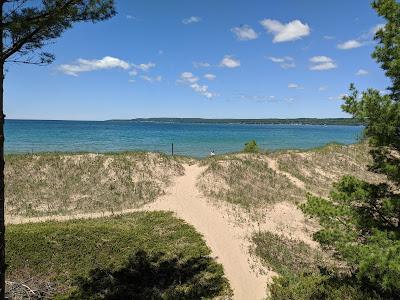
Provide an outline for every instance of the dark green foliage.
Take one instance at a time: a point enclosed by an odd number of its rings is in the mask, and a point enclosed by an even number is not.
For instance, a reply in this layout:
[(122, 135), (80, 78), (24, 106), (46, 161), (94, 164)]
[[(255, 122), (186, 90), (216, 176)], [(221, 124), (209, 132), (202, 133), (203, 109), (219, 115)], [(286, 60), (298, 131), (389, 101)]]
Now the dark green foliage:
[(226, 285), (226, 281), (223, 277), (223, 272), (221, 267), (213, 262), (209, 256), (200, 256), (187, 259), (177, 256), (169, 257), (161, 253), (150, 254), (144, 251), (140, 250), (129, 257), (128, 262), (117, 270), (97, 268), (91, 271), (88, 278), (79, 278), (78, 283), (79, 289), (69, 299), (104, 299), (108, 300), (129, 299), (192, 299), (213, 298), (222, 294)]
[(245, 146), (243, 150), (243, 151), (249, 153), (255, 153), (259, 152), (259, 148), (255, 140), (252, 140), (250, 141), (246, 143), (245, 142)]
[(383, 17), (388, 21), (384, 28), (377, 31), (375, 38), (379, 43), (372, 55), (381, 66), (385, 73), (392, 81), (392, 86), (389, 88), (392, 92), (392, 98), (400, 102), (400, 4), (395, 0), (375, 0), (372, 5), (379, 15)]

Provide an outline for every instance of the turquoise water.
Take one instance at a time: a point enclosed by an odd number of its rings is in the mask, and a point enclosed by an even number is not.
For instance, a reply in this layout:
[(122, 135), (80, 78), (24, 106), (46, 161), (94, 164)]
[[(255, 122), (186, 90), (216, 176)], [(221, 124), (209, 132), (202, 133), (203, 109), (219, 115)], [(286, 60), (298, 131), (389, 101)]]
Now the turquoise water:
[(207, 156), (212, 149), (218, 154), (239, 151), (243, 148), (244, 143), (254, 138), (261, 148), (272, 150), (296, 148), (305, 149), (323, 145), (332, 142), (347, 144), (354, 143), (360, 138), (362, 131), (362, 126), (284, 125), (214, 124), (157, 123), (143, 122), (107, 122), (85, 121), (55, 121), (7, 120), (5, 125), (6, 137), (5, 149), (7, 153), (23, 153), (53, 151), (70, 151), (105, 152), (137, 150), (159, 151), (171, 154), (171, 144), (174, 143), (174, 153), (199, 157)]

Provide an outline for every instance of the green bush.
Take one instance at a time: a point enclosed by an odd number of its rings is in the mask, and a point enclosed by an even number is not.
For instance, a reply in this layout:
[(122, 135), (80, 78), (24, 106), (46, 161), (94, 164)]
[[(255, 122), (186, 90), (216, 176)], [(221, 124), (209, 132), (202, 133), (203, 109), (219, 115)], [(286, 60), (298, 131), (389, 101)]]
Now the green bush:
[(246, 143), (245, 144), (244, 149), (243, 151), (247, 153), (255, 153), (259, 152), (259, 148), (255, 140), (252, 140)]
[(335, 300), (362, 300), (383, 299), (374, 293), (363, 289), (349, 277), (336, 277), (335, 275), (327, 274), (317, 274), (304, 274), (297, 276), (292, 276), (288, 275), (281, 277), (275, 277), (269, 286), (270, 290), (269, 300), (285, 300), (289, 299), (296, 300), (314, 299)]
[(131, 255), (126, 264), (120, 268), (114, 270), (109, 268), (97, 268), (91, 271), (89, 277), (78, 279), (78, 289), (69, 299), (81, 300), (86, 299), (98, 300), (103, 299), (111, 300), (126, 299), (200, 299), (214, 298), (221, 295), (224, 290), (226, 285), (226, 281), (223, 276), (223, 272), (222, 267), (215, 263), (211, 257), (207, 256), (201, 256), (185, 259), (179, 256), (169, 256), (160, 252), (156, 253), (150, 253), (140, 250)]

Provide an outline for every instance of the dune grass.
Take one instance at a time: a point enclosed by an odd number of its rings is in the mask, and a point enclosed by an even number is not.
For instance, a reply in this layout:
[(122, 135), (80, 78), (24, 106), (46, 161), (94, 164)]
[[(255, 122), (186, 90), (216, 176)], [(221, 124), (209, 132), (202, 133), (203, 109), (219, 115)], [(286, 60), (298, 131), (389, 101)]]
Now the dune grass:
[(289, 275), (287, 274), (297, 275), (303, 273), (303, 272), (312, 273), (318, 272), (318, 266), (327, 265), (327, 260), (320, 250), (312, 248), (302, 241), (288, 238), (282, 235), (276, 234), (266, 231), (262, 231), (253, 234), (251, 238), (252, 244), (251, 253), (260, 257), (264, 265), (281, 275)]
[(258, 209), (267, 208), (275, 203), (283, 201), (297, 202), (304, 198), (304, 192), (293, 184), (287, 177), (278, 174), (269, 167), (265, 158), (266, 154), (232, 154), (209, 159), (203, 162), (207, 167), (199, 181), (198, 185), (205, 195), (219, 201), (226, 201), (235, 204), (237, 204), (246, 209)]
[[(184, 263), (194, 259), (208, 256), (210, 252), (201, 235), (195, 231), (193, 227), (165, 212), (139, 212), (128, 215), (86, 220), (76, 220), (64, 222), (50, 222), (31, 224), (9, 225), (6, 233), (7, 255), (7, 280), (20, 282), (24, 282), (31, 287), (39, 289), (44, 286), (54, 286), (54, 294), (67, 295), (72, 291), (76, 290), (77, 278), (88, 278), (90, 272), (97, 268), (112, 270), (124, 267), (130, 256), (139, 250), (149, 253), (150, 257), (159, 253), (164, 253), (167, 258), (174, 258), (176, 263)], [(218, 284), (215, 291), (225, 294), (229, 294), (229, 284), (223, 276), (223, 267), (212, 260), (207, 260), (206, 270), (199, 271), (195, 277), (204, 283), (208, 280), (215, 280)]]
[(370, 149), (367, 142), (365, 141), (360, 143), (349, 145), (329, 144), (325, 146), (305, 151), (284, 151), (272, 153), (271, 157), (277, 160), (280, 169), (291, 174), (305, 183), (306, 189), (322, 196), (327, 196), (329, 192), (332, 188), (332, 184), (340, 179), (343, 175), (352, 175), (364, 180), (375, 182), (385, 180), (374, 173), (368, 171), (368, 166), (372, 161), (369, 151)]
[(184, 171), (181, 158), (169, 156), (161, 153), (127, 152), (128, 153), (90, 154), (86, 153), (78, 154), (58, 153), (14, 155), (6, 155), (6, 182), (6, 213), (12, 215), (35, 216), (91, 212), (113, 211), (137, 207), (152, 201), (164, 193), (173, 176), (182, 175)]

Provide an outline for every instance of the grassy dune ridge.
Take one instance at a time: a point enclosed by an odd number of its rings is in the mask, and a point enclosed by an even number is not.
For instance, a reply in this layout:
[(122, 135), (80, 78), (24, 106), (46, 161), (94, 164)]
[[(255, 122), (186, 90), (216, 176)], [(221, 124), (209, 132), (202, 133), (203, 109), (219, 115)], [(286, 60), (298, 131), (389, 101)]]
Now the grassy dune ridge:
[(6, 187), (5, 191), (7, 201), (6, 208), (7, 214), (29, 216), (37, 216), (86, 212), (112, 211), (138, 207), (155, 199), (164, 193), (172, 178), (183, 174), (182, 158), (168, 156), (160, 153), (136, 152), (128, 152), (126, 153), (94, 154), (85, 153), (79, 154), (60, 153), (11, 155), (6, 155)]
[(329, 192), (332, 188), (332, 184), (340, 179), (343, 175), (352, 175), (363, 180), (371, 182), (377, 182), (385, 180), (383, 177), (369, 171), (368, 167), (372, 162), (372, 158), (369, 152), (370, 149), (367, 142), (363, 142), (345, 146), (338, 144), (329, 144), (325, 146), (305, 151), (285, 151), (272, 153), (271, 157), (277, 160), (280, 169), (290, 174), (305, 183), (305, 188), (309, 191), (313, 192), (322, 196), (327, 196)]

